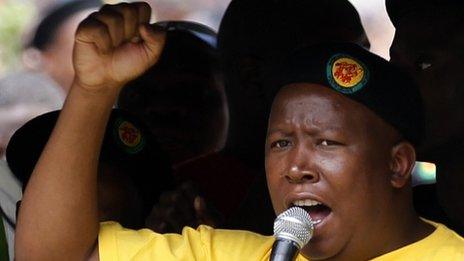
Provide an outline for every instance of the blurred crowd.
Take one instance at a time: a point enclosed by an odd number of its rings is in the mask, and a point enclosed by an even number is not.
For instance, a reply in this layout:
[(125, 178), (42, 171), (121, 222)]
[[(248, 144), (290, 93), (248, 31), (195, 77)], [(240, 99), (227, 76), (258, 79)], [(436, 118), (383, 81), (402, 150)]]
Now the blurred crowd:
[[(249, 230), (264, 234), (272, 234), (273, 211), (265, 181), (263, 148), (270, 100), (265, 90), (265, 64), (278, 61), (300, 46), (331, 42), (350, 42), (369, 49), (374, 42), (393, 31), (365, 34), (375, 21), (364, 19), (362, 24), (358, 12), (349, 1), (307, 1), (303, 0), (281, 1), (237, 0), (219, 1), (150, 0), (155, 15), (151, 20), (167, 32), (167, 42), (159, 62), (142, 75), (125, 86), (117, 100), (108, 123), (99, 164), (98, 195), (100, 221), (116, 220), (126, 227), (137, 229), (147, 227), (159, 232), (180, 232), (183, 227), (205, 224), (215, 227)], [(419, 85), (426, 110), (426, 142), (418, 150), (419, 160), (437, 164), (437, 183), (414, 187), (415, 206), (421, 216), (442, 222), (464, 235), (464, 201), (457, 200), (464, 185), (464, 175), (460, 174), (464, 155), (461, 131), (464, 127), (464, 94), (461, 90), (462, 49), (460, 26), (460, 9), (447, 6), (427, 8), (413, 1), (387, 1), (386, 10), (397, 31), (389, 52), (385, 54), (378, 49), (374, 51), (391, 57), (391, 61), (410, 73)], [(38, 15), (23, 35), (21, 57), (22, 69), (1, 76), (0, 83), (0, 203), (4, 232), (0, 231), (8, 245), (11, 255), (17, 209), (20, 205), (21, 194), (49, 137), (73, 80), (72, 50), (75, 31), (79, 23), (103, 4), (100, 0), (38, 0)], [(93, 132), (93, 126), (88, 126), (88, 131)]]

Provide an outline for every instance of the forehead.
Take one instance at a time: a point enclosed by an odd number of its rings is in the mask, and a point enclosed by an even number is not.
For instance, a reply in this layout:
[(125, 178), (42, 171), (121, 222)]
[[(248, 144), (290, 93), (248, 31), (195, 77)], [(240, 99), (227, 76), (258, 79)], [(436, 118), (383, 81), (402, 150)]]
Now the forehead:
[(270, 125), (293, 122), (297, 121), (312, 125), (329, 125), (335, 127), (339, 127), (359, 125), (369, 125), (376, 116), (362, 105), (324, 86), (318, 84), (300, 83), (296, 83), (284, 87), (280, 90), (275, 99), (272, 107), (270, 119)]

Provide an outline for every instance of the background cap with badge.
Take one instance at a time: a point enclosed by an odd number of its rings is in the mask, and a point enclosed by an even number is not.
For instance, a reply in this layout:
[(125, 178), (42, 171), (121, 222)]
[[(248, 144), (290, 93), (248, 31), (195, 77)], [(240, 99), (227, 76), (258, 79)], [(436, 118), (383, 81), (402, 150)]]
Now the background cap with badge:
[[(140, 192), (146, 206), (145, 212), (150, 211), (153, 204), (157, 202), (160, 193), (165, 190), (170, 190), (174, 188), (174, 180), (171, 171), (171, 165), (167, 155), (157, 144), (154, 137), (149, 133), (141, 122), (123, 110), (113, 109), (106, 130), (98, 163), (113, 166), (128, 175)], [(23, 183), (23, 189), (25, 188), (37, 161), (54, 127), (60, 111), (54, 111), (39, 116), (29, 121), (15, 132), (8, 145), (6, 152), (7, 162), (14, 175)], [(88, 131), (93, 132), (93, 126), (88, 126)]]
[(294, 83), (317, 83), (332, 89), (365, 106), (399, 131), (407, 140), (416, 145), (420, 144), (423, 136), (423, 127), (424, 123), (421, 98), (417, 86), (410, 77), (399, 69), (382, 58), (369, 52), (358, 45), (346, 43), (339, 43), (335, 44), (324, 44), (304, 47), (299, 49), (276, 66), (272, 64), (268, 69), (269, 75), (268, 79), (270, 88), (268, 94), (272, 99), (281, 87)]

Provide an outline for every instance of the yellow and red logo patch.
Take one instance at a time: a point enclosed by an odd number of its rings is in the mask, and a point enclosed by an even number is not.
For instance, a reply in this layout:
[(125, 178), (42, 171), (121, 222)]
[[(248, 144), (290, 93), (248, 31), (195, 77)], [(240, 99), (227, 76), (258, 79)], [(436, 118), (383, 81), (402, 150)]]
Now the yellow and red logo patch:
[(347, 55), (339, 54), (332, 57), (329, 61), (327, 65), (327, 77), (330, 84), (333, 88), (340, 92), (347, 94), (351, 94), (363, 88), (368, 81), (369, 73), (366, 67), (362, 63), (351, 57)]
[(135, 125), (128, 121), (122, 119), (116, 120), (116, 127), (115, 129), (120, 145), (124, 145), (123, 146), (126, 152), (133, 153), (137, 153), (143, 148), (145, 143), (144, 138), (141, 132)]
[(127, 146), (130, 147), (134, 147), (140, 144), (141, 139), (141, 135), (140, 131), (131, 123), (126, 121), (124, 123), (123, 121), (119, 127), (118, 132), (120, 140)]

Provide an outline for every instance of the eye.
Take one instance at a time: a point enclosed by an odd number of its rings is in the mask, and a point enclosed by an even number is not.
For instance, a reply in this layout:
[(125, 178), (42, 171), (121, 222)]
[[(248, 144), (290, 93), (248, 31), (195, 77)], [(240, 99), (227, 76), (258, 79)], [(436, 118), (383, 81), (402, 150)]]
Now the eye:
[(291, 145), (291, 142), (288, 140), (278, 140), (271, 143), (271, 148), (282, 149), (287, 147)]
[(328, 146), (332, 146), (341, 145), (341, 143), (334, 141), (326, 139), (325, 139), (318, 141), (318, 145), (325, 147)]

